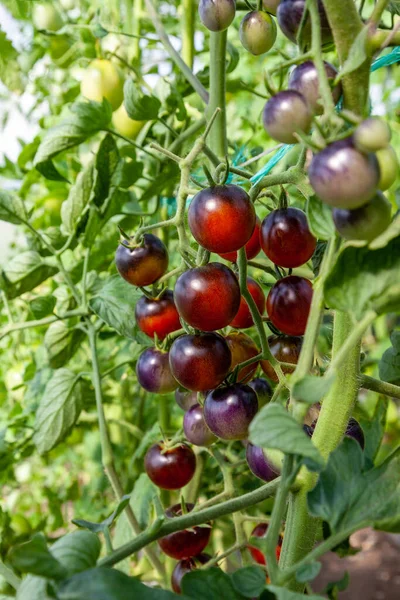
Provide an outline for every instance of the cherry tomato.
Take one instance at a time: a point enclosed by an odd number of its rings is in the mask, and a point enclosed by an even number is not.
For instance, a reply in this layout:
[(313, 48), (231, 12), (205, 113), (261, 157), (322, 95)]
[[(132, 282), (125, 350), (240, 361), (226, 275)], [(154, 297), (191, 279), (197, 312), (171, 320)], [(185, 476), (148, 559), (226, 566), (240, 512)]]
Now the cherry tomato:
[[(268, 530), (268, 524), (261, 523), (255, 527), (250, 535), (250, 539), (255, 538), (261, 539), (265, 538)], [(248, 546), (248, 547), (253, 558), (257, 563), (265, 566), (267, 564), (266, 559), (263, 553), (257, 548), (252, 546)], [(277, 560), (278, 562), (280, 557), (282, 544), (283, 544), (283, 538), (280, 534), (278, 541), (275, 551)]]
[(207, 554), (203, 553), (199, 555), (194, 557), (181, 560), (176, 564), (171, 576), (171, 586), (174, 592), (178, 594), (182, 594), (181, 582), (184, 575), (189, 572), (197, 568), (201, 565), (206, 563), (211, 560), (211, 556)]
[(302, 210), (292, 207), (274, 210), (263, 220), (261, 228), (260, 239), (262, 248), (267, 257), (275, 264), (287, 268), (294, 268), (302, 265), (308, 261), (314, 253), (316, 245), (316, 239), (310, 231), (306, 215)]
[(161, 240), (152, 234), (144, 234), (142, 242), (132, 248), (128, 248), (122, 244), (118, 246), (115, 259), (117, 269), (122, 277), (131, 284), (140, 287), (146, 286), (152, 284), (166, 272), (168, 265), (168, 252)]
[(355, 209), (369, 201), (377, 190), (379, 182), (379, 166), (375, 154), (364, 154), (355, 148), (352, 138), (347, 138), (332, 143), (313, 157), (308, 172), (311, 184), (314, 190), (323, 202), (338, 208)]
[(226, 440), (238, 440), (245, 439), (248, 434), (248, 428), (258, 409), (258, 402), (256, 393), (248, 386), (241, 383), (215, 389), (207, 395), (204, 405), (204, 417), (207, 425), (216, 436)]
[(277, 34), (277, 29), (275, 21), (269, 14), (261, 11), (256, 10), (246, 14), (242, 20), (240, 25), (239, 34), (240, 40), (245, 49), (254, 55), (259, 55), (268, 52), (273, 46), (276, 40)]
[(200, 0), (198, 10), (201, 21), (205, 27), (211, 31), (223, 31), (229, 27), (235, 16), (236, 6), (234, 0)]
[(81, 84), (81, 94), (86, 98), (93, 101), (100, 102), (105, 98), (110, 102), (113, 110), (116, 110), (121, 104), (123, 100), (123, 86), (124, 82), (120, 70), (111, 61), (103, 59), (94, 59), (85, 72)]
[(190, 408), (198, 403), (197, 392), (195, 391), (189, 391), (185, 389), (181, 388), (175, 390), (175, 400), (179, 407), (186, 412)]
[(171, 370), (174, 376), (181, 385), (189, 390), (196, 391), (207, 391), (216, 387), (223, 381), (229, 372), (231, 364), (232, 356), (227, 342), (221, 335), (214, 333), (206, 333), (199, 335), (184, 335), (175, 340), (170, 350), (170, 362)]
[(363, 121), (356, 129), (353, 136), (355, 147), (362, 152), (375, 152), (385, 148), (389, 145), (391, 138), (391, 130), (387, 123), (382, 119), (378, 117), (370, 117)]
[(293, 135), (299, 132), (308, 133), (312, 120), (312, 113), (304, 97), (298, 92), (294, 90), (285, 90), (278, 93), (267, 101), (264, 107), (263, 114), (263, 120), (264, 128), (271, 138), (277, 141), (288, 144), (296, 144), (299, 140)]
[(269, 383), (266, 379), (258, 377), (249, 382), (248, 385), (256, 392), (258, 400), (259, 408), (260, 408), (269, 402), (272, 396), (272, 389)]
[[(256, 216), (256, 224), (252, 235), (248, 242), (246, 243), (245, 248), (247, 259), (250, 260), (255, 257), (259, 253), (261, 248), (260, 241), (260, 233), (261, 223), (260, 219)], [(219, 255), (226, 260), (235, 263), (237, 260), (237, 251), (233, 252), (223, 253)]]
[[(277, 19), (280, 27), (285, 36), (293, 42), (297, 44), (297, 36), (301, 25), (302, 29), (301, 42), (302, 46), (310, 47), (311, 41), (311, 25), (309, 15), (303, 21), (303, 15), (305, 8), (305, 0), (281, 0), (277, 10)], [(318, 5), (321, 27), (321, 34), (322, 42), (325, 43), (332, 41), (332, 34), (324, 8), (322, 1), (318, 0)]]
[(135, 139), (138, 135), (141, 130), (144, 126), (146, 122), (144, 121), (139, 121), (131, 119), (127, 113), (123, 102), (118, 109), (113, 113), (112, 122), (115, 129), (121, 134), (128, 138)]
[[(302, 337), (278, 336), (273, 335), (268, 338), (268, 342), (269, 348), (273, 356), (279, 361), (288, 363), (297, 364), (301, 351), (303, 339)], [(272, 382), (278, 382), (278, 378), (274, 370), (268, 360), (262, 360), (260, 364), (264, 372)], [(291, 369), (287, 367), (282, 367), (283, 374), (288, 374), (294, 371), (294, 367)]]
[(246, 460), (250, 469), (255, 476), (266, 482), (270, 482), (278, 477), (280, 473), (276, 466), (271, 463), (263, 449), (248, 442), (246, 449)]
[(244, 246), (250, 239), (253, 233), (256, 221), (256, 215), (254, 206), (245, 190), (238, 186), (229, 184), (215, 186), (202, 190), (195, 195), (190, 204), (188, 214), (189, 227), (194, 237), (198, 243), (211, 252), (224, 253), (235, 251)]
[(191, 269), (183, 273), (176, 282), (174, 293), (176, 306), (183, 319), (194, 328), (206, 331), (212, 331), (223, 328), (230, 323), (238, 311), (240, 304), (240, 288), (237, 278), (231, 269), (220, 263), (210, 263), (204, 266)]
[(179, 386), (172, 374), (169, 363), (169, 356), (168, 352), (163, 352), (155, 348), (147, 348), (140, 356), (137, 362), (136, 371), (138, 381), (143, 388), (148, 391), (154, 393), (163, 394), (174, 391)]
[[(230, 324), (231, 327), (238, 328), (246, 328), (251, 327), (254, 323), (250, 310), (245, 299), (241, 297), (239, 309), (236, 315)], [(260, 285), (254, 280), (248, 277), (247, 280), (247, 287), (256, 304), (260, 314), (262, 315), (265, 310), (265, 298), (264, 293)]]
[(399, 171), (399, 162), (393, 146), (388, 146), (387, 148), (380, 150), (375, 154), (378, 161), (380, 173), (379, 186), (380, 191), (384, 191), (390, 188), (396, 181)]
[(63, 27), (64, 23), (60, 13), (54, 5), (50, 3), (43, 3), (34, 2), (32, 10), (32, 20), (34, 25), (36, 29), (41, 30), (57, 31)]
[(263, 6), (266, 11), (276, 16), (276, 12), (280, 2), (280, 0), (263, 0)]
[(381, 192), (378, 192), (369, 202), (354, 210), (342, 209), (333, 209), (332, 214), (336, 228), (340, 235), (346, 239), (351, 240), (364, 240), (371, 241), (377, 237), (387, 229), (391, 221), (391, 204)]
[[(167, 555), (178, 560), (200, 555), (207, 545), (211, 534), (211, 528), (208, 524), (204, 526), (196, 526), (190, 529), (176, 532), (159, 539), (158, 543), (163, 552)], [(167, 509), (165, 513), (168, 519), (183, 515), (181, 504), (176, 504)], [(188, 512), (193, 511), (194, 505), (187, 503), (186, 508)]]
[(181, 328), (178, 311), (175, 306), (173, 292), (167, 289), (159, 298), (150, 299), (144, 296), (137, 302), (135, 309), (135, 316), (137, 324), (140, 330), (153, 339), (156, 333), (158, 340), (163, 340), (168, 334)]
[(183, 426), (184, 432), (187, 439), (190, 443), (199, 446), (209, 446), (214, 443), (217, 439), (209, 429), (205, 422), (203, 412), (203, 407), (199, 404), (196, 405), (189, 408), (184, 417)]
[(271, 289), (267, 298), (267, 313), (273, 325), (285, 334), (295, 336), (303, 335), (306, 328), (309, 313), (312, 299), (313, 291), (311, 282), (303, 277), (293, 276), (288, 276), (277, 281)]
[(192, 478), (195, 472), (196, 466), (196, 457), (192, 449), (184, 443), (174, 447), (167, 448), (164, 442), (160, 442), (150, 447), (145, 456), (144, 461), (145, 471), (153, 483), (160, 488), (170, 490), (175, 490), (184, 487)]
[[(365, 438), (364, 433), (360, 425), (356, 419), (350, 418), (345, 432), (345, 436), (354, 439), (360, 446), (362, 450), (365, 446)], [(309, 437), (312, 437), (317, 423), (317, 419), (310, 425), (303, 425), (303, 428)]]
[[(314, 62), (310, 60), (300, 64), (291, 73), (288, 84), (288, 88), (295, 90), (302, 94), (306, 100), (312, 112), (318, 114), (322, 114), (323, 110), (321, 103), (319, 84), (319, 77)], [(332, 84), (337, 76), (337, 70), (329, 62), (324, 62), (325, 71), (329, 81)], [(342, 87), (340, 82), (332, 88), (333, 102), (337, 104), (342, 94)]]
[[(234, 332), (225, 337), (231, 352), (232, 358), (230, 371), (232, 371), (238, 364), (258, 355), (259, 351), (255, 343), (251, 337), (241, 332)], [(258, 367), (258, 361), (251, 364), (240, 369), (237, 375), (237, 381), (245, 383), (251, 379)]]

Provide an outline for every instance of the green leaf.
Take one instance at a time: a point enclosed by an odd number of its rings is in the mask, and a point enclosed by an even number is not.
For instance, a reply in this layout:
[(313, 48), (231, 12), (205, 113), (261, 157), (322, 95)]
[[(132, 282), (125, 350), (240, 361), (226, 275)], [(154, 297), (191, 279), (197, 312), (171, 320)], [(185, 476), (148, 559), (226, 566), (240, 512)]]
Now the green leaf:
[(136, 324), (134, 315), (136, 303), (142, 295), (142, 292), (122, 279), (119, 275), (115, 275), (106, 279), (99, 291), (91, 298), (89, 303), (92, 310), (106, 323), (121, 335), (137, 341), (145, 345), (149, 345), (149, 338), (140, 332)]
[(227, 41), (227, 52), (229, 56), (229, 61), (226, 68), (226, 72), (227, 74), (233, 72), (237, 66), (239, 62), (240, 56), (240, 54), (238, 50), (231, 42)]
[(310, 563), (299, 568), (296, 572), (296, 577), (297, 581), (301, 583), (305, 583), (314, 580), (320, 572), (322, 565), (320, 562), (314, 562)]
[(70, 431), (79, 416), (82, 406), (82, 385), (78, 377), (73, 373), (67, 369), (57, 369), (47, 384), (39, 405), (36, 415), (33, 440), (40, 455), (49, 451), (62, 441)]
[(52, 313), (56, 304), (56, 297), (49, 295), (45, 296), (39, 296), (33, 299), (29, 303), (30, 309), (35, 319), (41, 319)]
[(400, 236), (391, 240), (384, 249), (371, 250), (366, 247), (347, 246), (341, 252), (332, 270), (325, 281), (324, 290), (325, 299), (330, 307), (339, 310), (353, 312), (356, 318), (361, 318), (365, 311), (372, 309), (380, 313), (391, 311), (395, 312), (400, 309)]
[(82, 218), (84, 210), (90, 201), (93, 192), (94, 178), (94, 166), (92, 161), (79, 173), (74, 185), (70, 189), (68, 197), (63, 203), (61, 209), (62, 228), (66, 235), (70, 235), (75, 232)]
[(335, 235), (335, 228), (332, 217), (332, 213), (330, 207), (322, 202), (317, 196), (313, 195), (307, 201), (306, 212), (309, 226), (312, 233), (317, 239), (323, 240), (327, 240)]
[(206, 570), (194, 570), (184, 575), (181, 586), (184, 594), (195, 600), (203, 600), (207, 597), (207, 600), (242, 600), (243, 596), (236, 591), (230, 577), (219, 568), (214, 567)]
[(52, 555), (47, 546), (45, 538), (42, 534), (36, 534), (32, 539), (25, 543), (13, 548), (10, 553), (10, 559), (14, 567), (24, 573), (30, 573), (37, 576), (50, 577), (53, 579), (63, 579), (67, 576), (67, 572), (64, 566)]
[(316, 486), (308, 495), (308, 502), (310, 513), (314, 516), (320, 517), (329, 523), (332, 533), (369, 526), (373, 526), (378, 529), (400, 531), (400, 450), (395, 451), (384, 463), (372, 469), (366, 470), (363, 453), (359, 445), (355, 440), (345, 437), (340, 446), (331, 454), (326, 467), (321, 473)]
[(355, 39), (349, 51), (348, 56), (335, 81), (335, 85), (345, 76), (355, 71), (364, 63), (368, 56), (367, 51), (367, 44), (369, 32), (369, 27), (365, 26), (359, 33)]
[(277, 449), (287, 454), (299, 455), (310, 459), (317, 464), (323, 464), (323, 459), (309, 437), (305, 433), (302, 428), (286, 410), (283, 406), (275, 403), (264, 406), (254, 418), (250, 425), (249, 432), (249, 439), (253, 444), (267, 448)]
[(88, 531), (79, 530), (65, 535), (49, 548), (59, 562), (64, 566), (67, 571), (69, 576), (82, 572), (95, 566), (101, 550), (101, 545), (98, 536)]
[(7, 34), (0, 30), (0, 80), (10, 91), (21, 91), (23, 88), (23, 84), (21, 76), (21, 71), (18, 62), (18, 53), (11, 41), (7, 39), (6, 35)]
[(47, 587), (47, 583), (45, 579), (36, 576), (28, 575), (22, 582), (17, 591), (16, 600), (51, 600), (46, 591)]
[(393, 14), (400, 15), (400, 0), (390, 0), (387, 9), (389, 11)]
[(365, 441), (364, 456), (366, 461), (368, 460), (372, 466), (381, 445), (381, 444), (385, 431), (387, 411), (388, 402), (387, 399), (380, 399), (377, 403), (372, 420), (360, 419), (360, 424), (364, 433)]
[(400, 235), (400, 213), (393, 218), (391, 223), (387, 229), (379, 236), (373, 240), (369, 244), (369, 249), (375, 250), (387, 246), (388, 242)]
[(124, 106), (130, 118), (134, 120), (143, 121), (158, 119), (158, 115), (161, 104), (157, 97), (144, 95), (138, 84), (131, 79), (127, 79), (124, 85)]
[(44, 262), (41, 256), (36, 251), (28, 251), (17, 254), (4, 268), (0, 275), (0, 286), (4, 291), (10, 300), (20, 295), (33, 289), (51, 276), (58, 272), (58, 269)]
[(265, 571), (261, 568), (255, 565), (242, 568), (235, 571), (231, 574), (232, 583), (236, 591), (246, 598), (252, 598), (257, 597), (261, 594), (265, 587), (266, 577)]
[(27, 217), (25, 207), (23, 202), (16, 194), (6, 191), (0, 191), (0, 220), (5, 221), (16, 224), (18, 224), (22, 221), (26, 221)]
[(98, 533), (102, 532), (107, 528), (109, 528), (122, 512), (129, 503), (131, 495), (124, 495), (119, 502), (115, 510), (111, 514), (111, 515), (99, 523), (90, 522), (83, 519), (73, 519), (72, 522), (78, 526), (85, 528), (89, 530), (94, 533)]
[(379, 362), (379, 376), (381, 380), (398, 385), (400, 384), (400, 331), (392, 331), (391, 337), (392, 347), (388, 348), (383, 354)]
[(311, 375), (307, 375), (294, 384), (292, 391), (295, 398), (309, 404), (313, 404), (319, 402), (327, 393), (331, 387), (335, 379), (335, 375), (320, 377)]
[(84, 332), (80, 329), (68, 327), (66, 321), (57, 321), (49, 326), (44, 337), (44, 345), (46, 349), (50, 366), (55, 369), (60, 368), (68, 362), (76, 352), (85, 336)]
[(283, 588), (273, 585), (268, 585), (267, 588), (270, 591), (274, 593), (277, 600), (325, 600), (325, 598), (321, 596), (312, 594), (306, 596), (301, 593), (293, 592), (285, 588)]

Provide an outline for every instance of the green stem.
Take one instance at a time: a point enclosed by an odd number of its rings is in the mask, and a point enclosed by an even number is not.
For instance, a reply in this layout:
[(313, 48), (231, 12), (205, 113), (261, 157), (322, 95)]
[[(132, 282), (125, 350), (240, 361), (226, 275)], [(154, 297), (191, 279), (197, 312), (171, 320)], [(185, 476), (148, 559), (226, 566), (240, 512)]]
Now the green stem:
[(8, 567), (1, 561), (0, 562), (0, 576), (2, 576), (6, 582), (16, 590), (18, 590), (19, 586), (20, 586), (21, 582), (20, 578)]
[(335, 114), (335, 104), (333, 98), (331, 89), (325, 68), (322, 51), (320, 15), (317, 0), (308, 0), (308, 8), (310, 13), (312, 28), (312, 45), (313, 59), (318, 75), (319, 92), (320, 94), (325, 113), (330, 114)]
[(370, 377), (365, 375), (361, 375), (360, 382), (360, 387), (367, 389), (392, 398), (400, 399), (400, 387), (396, 385)]
[(390, 0), (378, 0), (375, 5), (374, 9), (369, 19), (369, 22), (374, 24), (378, 26), (381, 19), (383, 13), (386, 9), (388, 5)]
[(347, 358), (352, 349), (355, 345), (359, 345), (360, 340), (366, 329), (370, 326), (377, 316), (377, 314), (373, 311), (368, 311), (360, 321), (356, 325), (352, 327), (350, 335), (348, 332), (346, 340), (332, 361), (327, 370), (325, 376), (327, 377), (340, 370), (347, 360)]
[(143, 10), (143, 0), (133, 0), (133, 16), (132, 33), (135, 37), (132, 42), (132, 57), (135, 63), (139, 65), (141, 54), (140, 43), (141, 25)]
[(183, 59), (190, 69), (193, 69), (194, 51), (195, 17), (196, 13), (194, 0), (183, 0), (182, 5), (182, 57)]
[(226, 120), (225, 95), (226, 77), (226, 53), (227, 31), (221, 32), (210, 32), (210, 94), (209, 105), (207, 111), (208, 119), (212, 116), (217, 108), (221, 109), (210, 135), (210, 145), (211, 149), (219, 158), (223, 158), (227, 153)]
[(36, 320), (32, 320), (14, 324), (7, 326), (0, 334), (0, 340), (15, 331), (44, 326), (49, 325), (54, 322), (70, 318), (75, 317), (87, 316), (87, 311), (79, 309), (75, 310), (68, 311), (62, 315), (53, 315), (42, 319)]
[(125, 23), (125, 32), (129, 33), (133, 32), (133, 7), (132, 0), (124, 0)]

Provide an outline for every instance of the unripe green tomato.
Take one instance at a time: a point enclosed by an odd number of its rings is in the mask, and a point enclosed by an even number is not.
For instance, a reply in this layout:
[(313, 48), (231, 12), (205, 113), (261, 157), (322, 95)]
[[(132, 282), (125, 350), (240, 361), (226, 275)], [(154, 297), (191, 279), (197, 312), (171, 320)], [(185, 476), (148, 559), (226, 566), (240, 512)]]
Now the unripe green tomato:
[(81, 93), (85, 98), (101, 103), (104, 97), (109, 101), (114, 111), (121, 105), (123, 98), (123, 79), (119, 70), (111, 61), (103, 59), (97, 59), (92, 61), (85, 73), (81, 85)]
[(272, 14), (276, 15), (277, 9), (280, 3), (280, 0), (263, 0), (263, 6), (266, 11)]
[(239, 32), (241, 43), (248, 51), (254, 55), (259, 55), (268, 52), (275, 43), (277, 35), (277, 29), (275, 21), (268, 13), (257, 11), (247, 13), (241, 22)]
[(384, 191), (390, 188), (396, 180), (399, 172), (399, 163), (398, 158), (394, 149), (391, 145), (385, 148), (376, 152), (376, 156), (379, 164), (380, 173), (380, 177), (378, 186), (381, 191)]
[(58, 11), (51, 3), (41, 4), (34, 3), (32, 11), (32, 20), (34, 25), (36, 29), (41, 30), (57, 31), (62, 28), (63, 24), (63, 19)]
[(363, 152), (375, 152), (385, 148), (389, 145), (391, 138), (391, 131), (387, 123), (383, 120), (377, 117), (370, 117), (361, 123), (356, 129), (354, 133), (354, 142), (357, 149)]
[(344, 238), (350, 240), (364, 240), (370, 242), (384, 232), (390, 224), (391, 220), (391, 205), (382, 192), (377, 192), (375, 196), (368, 202), (360, 207), (353, 210), (333, 208), (333, 219), (336, 227), (340, 235)]
[(113, 117), (112, 121), (115, 128), (118, 132), (128, 138), (135, 139), (145, 124), (145, 121), (137, 121), (130, 118), (127, 113), (123, 102), (120, 107), (113, 113)]
[(198, 10), (200, 18), (204, 26), (211, 31), (223, 31), (229, 27), (235, 16), (236, 6), (234, 0), (200, 0)]
[(74, 7), (79, 6), (79, 0), (59, 0), (60, 2), (61, 7), (66, 11), (72, 10)]

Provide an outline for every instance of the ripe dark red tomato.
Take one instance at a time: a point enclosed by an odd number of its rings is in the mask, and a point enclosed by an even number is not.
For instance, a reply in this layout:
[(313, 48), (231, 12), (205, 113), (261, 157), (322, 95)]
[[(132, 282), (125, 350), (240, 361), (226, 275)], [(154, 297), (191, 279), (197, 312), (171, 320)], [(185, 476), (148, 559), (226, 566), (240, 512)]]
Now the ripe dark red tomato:
[(256, 393), (248, 386), (237, 382), (236, 384), (216, 389), (210, 392), (207, 396), (204, 405), (204, 417), (208, 426), (215, 435), (226, 440), (238, 440), (245, 439), (248, 434), (248, 428), (258, 409), (258, 402)]
[(211, 31), (222, 31), (228, 28), (235, 16), (235, 12), (236, 6), (234, 0), (200, 0), (199, 5), (199, 16), (204, 26)]
[(158, 299), (150, 299), (144, 296), (137, 302), (135, 309), (135, 316), (137, 324), (140, 330), (153, 339), (156, 333), (158, 340), (163, 340), (169, 333), (179, 330), (181, 326), (179, 318), (179, 314), (175, 306), (173, 292), (167, 289)]
[(266, 379), (259, 377), (249, 382), (248, 385), (256, 392), (258, 400), (259, 408), (260, 408), (269, 402), (272, 396), (272, 389), (270, 385)]
[(355, 148), (352, 138), (346, 138), (332, 143), (313, 157), (308, 172), (311, 184), (314, 190), (323, 202), (338, 208), (353, 209), (357, 208), (369, 201), (374, 195), (378, 187), (380, 173), (377, 159), (374, 154), (364, 154)]
[(377, 237), (387, 229), (391, 221), (391, 204), (381, 192), (377, 192), (373, 198), (367, 203), (356, 209), (351, 210), (345, 209), (333, 209), (332, 214), (336, 228), (340, 235), (346, 239), (361, 240), (371, 241)]
[[(211, 534), (211, 528), (209, 524), (204, 526), (196, 526), (189, 530), (185, 530), (172, 533), (158, 540), (159, 546), (165, 554), (178, 560), (200, 555), (207, 545)], [(165, 511), (166, 517), (170, 519), (183, 515), (180, 503), (172, 506)], [(193, 511), (194, 505), (187, 503), (186, 508), (188, 512)]]
[(227, 342), (221, 335), (214, 333), (207, 333), (200, 335), (184, 335), (175, 340), (170, 350), (170, 364), (172, 373), (180, 384), (186, 388), (193, 391), (207, 391), (216, 387), (223, 381), (229, 372), (231, 364), (232, 356)]
[[(303, 20), (303, 15), (305, 8), (305, 0), (281, 0), (277, 10), (277, 18), (279, 26), (286, 37), (297, 44), (297, 35), (301, 24)], [(325, 43), (332, 41), (332, 34), (324, 8), (321, 0), (318, 0), (318, 6), (321, 24), (321, 34), (322, 42)], [(311, 25), (309, 16), (307, 16), (302, 26), (301, 44), (309, 48), (311, 41)]]
[(141, 386), (149, 392), (163, 394), (173, 391), (179, 386), (172, 374), (169, 363), (169, 353), (161, 351), (155, 348), (147, 348), (140, 356), (137, 362), (136, 369), (137, 378)]
[[(317, 70), (313, 61), (306, 61), (296, 67), (291, 73), (288, 84), (288, 89), (293, 89), (301, 93), (306, 100), (312, 112), (318, 114), (322, 114), (323, 110), (320, 101), (319, 79)], [(336, 69), (329, 62), (324, 62), (325, 71), (329, 81), (333, 83), (338, 73)], [(337, 104), (342, 94), (342, 87), (340, 83), (333, 87), (332, 92), (334, 103)]]
[(254, 206), (245, 190), (238, 186), (229, 184), (230, 185), (220, 185), (201, 190), (191, 201), (188, 213), (188, 220), (190, 229), (197, 242), (211, 252), (224, 253), (238, 250), (248, 242), (254, 230), (256, 219), (256, 215)]
[(145, 471), (153, 483), (160, 488), (170, 490), (175, 490), (184, 487), (192, 478), (195, 472), (196, 466), (196, 457), (192, 449), (184, 443), (168, 449), (162, 441), (150, 447), (145, 456), (144, 461)]
[[(260, 232), (261, 222), (257, 215), (256, 220), (256, 224), (253, 233), (251, 237), (245, 246), (246, 256), (249, 261), (259, 253), (261, 248), (260, 241)], [(237, 251), (233, 252), (223, 253), (219, 255), (226, 260), (235, 263), (237, 260)]]
[(205, 553), (199, 555), (194, 557), (181, 560), (176, 564), (171, 576), (171, 586), (174, 592), (180, 595), (182, 591), (181, 586), (181, 582), (184, 575), (189, 572), (195, 569), (211, 560), (211, 556)]
[(296, 336), (303, 335), (306, 328), (309, 313), (312, 299), (313, 291), (311, 282), (303, 277), (293, 276), (288, 276), (277, 281), (271, 289), (267, 298), (267, 311), (269, 318), (274, 326), (287, 335)]
[[(241, 332), (234, 332), (225, 337), (231, 352), (232, 358), (230, 371), (232, 371), (238, 364), (243, 362), (258, 355), (259, 351), (255, 343), (251, 337)], [(240, 369), (237, 375), (237, 381), (245, 383), (251, 379), (258, 367), (258, 361), (251, 364)]]
[(271, 463), (263, 449), (248, 442), (246, 449), (246, 459), (249, 467), (253, 474), (264, 481), (269, 482), (277, 478), (280, 473), (276, 466)]
[(190, 408), (198, 403), (197, 395), (197, 391), (189, 391), (185, 389), (175, 389), (175, 400), (179, 407), (186, 412)]
[(174, 292), (177, 309), (184, 320), (193, 327), (205, 331), (212, 331), (223, 328), (230, 323), (238, 311), (240, 304), (240, 288), (237, 278), (231, 269), (220, 263), (210, 263), (204, 266), (191, 269), (183, 273), (177, 280)]
[(117, 269), (120, 275), (127, 281), (133, 285), (140, 287), (150, 285), (160, 278), (166, 272), (168, 265), (168, 252), (161, 240), (152, 234), (144, 234), (142, 242), (130, 249), (121, 244), (117, 248), (115, 260)]
[(262, 248), (266, 255), (274, 264), (287, 268), (294, 268), (302, 265), (308, 261), (314, 253), (316, 245), (316, 239), (312, 234), (309, 228), (307, 218), (304, 212), (298, 208), (290, 207), (272, 211), (262, 222), (260, 238)]
[[(238, 328), (246, 328), (251, 327), (254, 323), (250, 310), (245, 299), (241, 297), (239, 309), (236, 315), (230, 324), (231, 327)], [(256, 281), (249, 277), (247, 279), (247, 287), (256, 304), (260, 314), (262, 315), (265, 310), (265, 298), (264, 293), (260, 285)]]
[[(279, 361), (288, 363), (297, 364), (301, 351), (303, 339), (302, 337), (285, 336), (277, 336), (273, 335), (268, 338), (268, 345), (273, 356)], [(271, 381), (278, 382), (278, 378), (273, 368), (268, 360), (262, 360), (260, 364), (264, 372)], [(283, 374), (288, 374), (294, 371), (294, 367), (291, 369), (287, 367), (282, 367)]]
[(183, 426), (184, 432), (187, 439), (190, 443), (199, 446), (209, 446), (215, 442), (217, 438), (213, 434), (205, 423), (203, 412), (203, 407), (199, 404), (194, 405), (186, 413), (184, 417)]
[(245, 49), (254, 55), (259, 55), (268, 52), (273, 46), (276, 40), (277, 34), (277, 29), (275, 21), (269, 14), (262, 11), (255, 10), (246, 14), (241, 22), (239, 32), (240, 40)]
[(298, 92), (294, 90), (285, 90), (278, 93), (267, 101), (264, 107), (263, 114), (263, 124), (266, 131), (274, 140), (288, 144), (296, 144), (299, 140), (293, 135), (299, 132), (308, 133), (311, 126), (312, 118), (312, 113), (304, 97)]
[[(255, 538), (261, 539), (265, 538), (268, 530), (268, 524), (261, 523), (255, 527), (250, 535), (250, 539)], [(257, 548), (252, 546), (248, 546), (248, 547), (253, 558), (258, 564), (265, 565), (267, 564), (266, 559), (263, 553)], [(283, 542), (283, 537), (280, 535), (275, 551), (276, 555), (277, 561), (279, 561), (282, 546)]]

